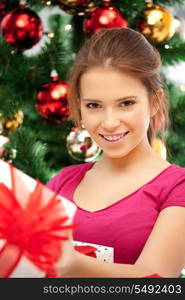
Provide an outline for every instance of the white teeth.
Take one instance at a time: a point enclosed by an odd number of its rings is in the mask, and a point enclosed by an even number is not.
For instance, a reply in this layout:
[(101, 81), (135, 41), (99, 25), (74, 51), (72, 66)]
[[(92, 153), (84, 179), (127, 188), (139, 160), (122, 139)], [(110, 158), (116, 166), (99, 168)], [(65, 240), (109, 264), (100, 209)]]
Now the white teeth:
[(123, 135), (117, 136), (103, 136), (104, 138), (110, 141), (114, 140), (112, 141), (114, 141), (118, 140), (123, 137), (126, 133), (121, 134)]
[(122, 136), (118, 137), (104, 137), (105, 139), (110, 140), (119, 140)]

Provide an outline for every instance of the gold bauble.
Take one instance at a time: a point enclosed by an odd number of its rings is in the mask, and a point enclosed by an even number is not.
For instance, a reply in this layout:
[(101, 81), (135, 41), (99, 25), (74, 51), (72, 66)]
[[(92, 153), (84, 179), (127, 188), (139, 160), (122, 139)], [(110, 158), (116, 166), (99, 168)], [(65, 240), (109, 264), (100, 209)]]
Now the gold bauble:
[(152, 141), (152, 145), (151, 145), (153, 150), (163, 159), (165, 160), (166, 158), (166, 148), (162, 142), (161, 139), (157, 138), (156, 138)]
[(159, 6), (160, 5), (155, 5), (152, 3), (146, 3), (144, 10), (140, 13), (136, 19), (136, 26), (139, 31), (147, 38), (157, 43), (161, 43), (167, 41), (171, 39), (175, 33), (176, 27), (175, 29), (174, 18), (172, 14), (167, 8)]
[(1, 114), (0, 119), (0, 124), (2, 128), (2, 130), (0, 131), (7, 132), (12, 132), (16, 130), (21, 126), (23, 122), (24, 116), (23, 112), (20, 110), (18, 111), (14, 114), (7, 117), (9, 118), (6, 119), (5, 120)]
[(93, 141), (88, 132), (84, 129), (72, 128), (66, 139), (66, 145), (69, 155), (74, 159), (78, 161), (87, 162), (94, 161), (100, 155), (101, 151), (101, 150), (97, 144)]
[(87, 14), (90, 13), (93, 8), (97, 6), (97, 2), (100, 0), (58, 0), (59, 5), (61, 9), (65, 11), (65, 12), (69, 14), (82, 16)]

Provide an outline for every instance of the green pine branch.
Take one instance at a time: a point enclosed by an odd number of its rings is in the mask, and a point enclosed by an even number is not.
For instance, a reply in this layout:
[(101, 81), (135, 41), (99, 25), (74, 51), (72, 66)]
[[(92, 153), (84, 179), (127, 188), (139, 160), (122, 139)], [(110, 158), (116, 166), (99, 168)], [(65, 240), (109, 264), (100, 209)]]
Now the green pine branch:
[(40, 180), (41, 182), (45, 183), (51, 178), (52, 170), (48, 168), (47, 164), (45, 161), (45, 157), (47, 153), (48, 149), (46, 144), (41, 142), (37, 136), (31, 132), (29, 128), (23, 128), (19, 129), (10, 135), (11, 141), (10, 143), (6, 144), (6, 148), (10, 153), (12, 148), (16, 150), (16, 157), (13, 162), (14, 166), (21, 170), (32, 177)]
[(182, 61), (185, 61), (185, 50), (184, 52), (185, 46), (185, 41), (182, 40), (179, 35), (175, 34), (173, 38), (170, 40), (166, 42), (159, 44), (161, 43), (156, 43), (155, 46), (157, 48), (161, 55), (162, 59), (162, 64), (165, 66), (170, 65), (174, 65)]

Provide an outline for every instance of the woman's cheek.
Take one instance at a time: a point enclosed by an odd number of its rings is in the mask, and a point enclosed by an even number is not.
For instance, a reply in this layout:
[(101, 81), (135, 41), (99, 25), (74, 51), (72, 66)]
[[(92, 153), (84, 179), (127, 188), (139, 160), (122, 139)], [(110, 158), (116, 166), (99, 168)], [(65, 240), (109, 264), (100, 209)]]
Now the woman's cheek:
[(82, 119), (84, 123), (84, 125), (88, 128), (90, 128), (96, 126), (98, 124), (99, 120), (97, 116), (92, 116), (92, 114), (84, 114), (83, 116), (82, 114)]

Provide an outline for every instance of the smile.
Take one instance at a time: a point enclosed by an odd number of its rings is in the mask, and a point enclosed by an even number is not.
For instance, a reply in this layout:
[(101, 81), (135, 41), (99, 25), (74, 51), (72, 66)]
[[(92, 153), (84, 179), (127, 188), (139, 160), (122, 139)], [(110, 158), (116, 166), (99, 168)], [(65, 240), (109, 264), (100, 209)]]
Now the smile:
[(110, 136), (108, 135), (104, 135), (100, 134), (101, 137), (105, 140), (109, 142), (114, 143), (120, 140), (130, 132), (128, 131), (120, 135), (117, 135), (113, 136), (115, 135)]

